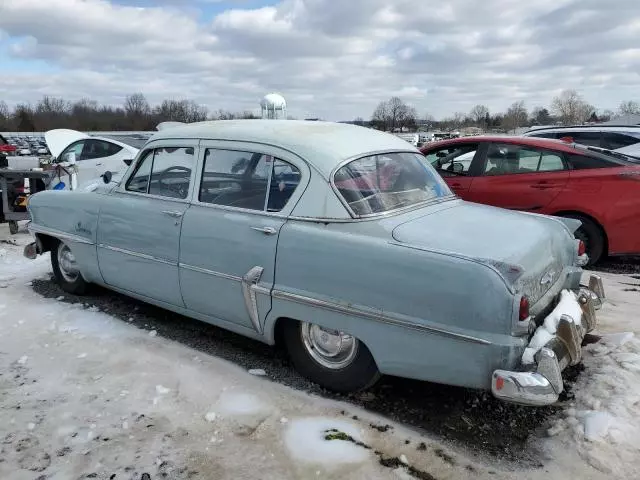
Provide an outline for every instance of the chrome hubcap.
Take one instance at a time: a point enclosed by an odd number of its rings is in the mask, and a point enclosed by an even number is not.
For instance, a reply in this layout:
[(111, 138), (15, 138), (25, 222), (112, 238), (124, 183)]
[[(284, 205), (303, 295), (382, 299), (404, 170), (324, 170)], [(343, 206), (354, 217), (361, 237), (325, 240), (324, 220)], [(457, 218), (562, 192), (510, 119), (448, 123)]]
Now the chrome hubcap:
[(352, 336), (336, 330), (327, 329), (310, 323), (303, 322), (301, 326), (301, 335), (303, 343), (307, 351), (314, 360), (324, 367), (331, 369), (340, 369), (349, 365), (355, 359), (358, 349), (358, 341)]
[(61, 242), (59, 245), (57, 254), (58, 256), (58, 263), (59, 269), (63, 277), (67, 282), (72, 283), (78, 278), (79, 272), (77, 265), (76, 259), (67, 245)]

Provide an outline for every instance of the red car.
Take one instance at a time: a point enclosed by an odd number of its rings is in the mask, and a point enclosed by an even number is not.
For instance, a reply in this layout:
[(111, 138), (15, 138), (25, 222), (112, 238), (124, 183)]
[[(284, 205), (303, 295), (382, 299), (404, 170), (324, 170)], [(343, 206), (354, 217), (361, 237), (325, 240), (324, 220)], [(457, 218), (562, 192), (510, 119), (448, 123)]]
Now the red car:
[(583, 224), (576, 232), (576, 237), (584, 241), (591, 265), (607, 255), (627, 255), (640, 253), (640, 164), (621, 154), (558, 140), (526, 137), (475, 136), (429, 143), (420, 149), (428, 161), (437, 169), (453, 191), (464, 200), (512, 209), (579, 219)]
[(8, 143), (1, 134), (0, 137), (0, 155), (13, 153), (16, 151), (16, 147), (12, 145), (8, 144)]

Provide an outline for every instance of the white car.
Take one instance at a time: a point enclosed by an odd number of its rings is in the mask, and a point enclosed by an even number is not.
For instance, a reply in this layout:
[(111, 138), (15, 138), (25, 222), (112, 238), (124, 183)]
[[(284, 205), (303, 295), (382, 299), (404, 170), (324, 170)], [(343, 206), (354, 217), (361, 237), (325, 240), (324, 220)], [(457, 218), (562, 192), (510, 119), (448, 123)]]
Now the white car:
[[(126, 161), (131, 162), (138, 153), (138, 149), (123, 142), (109, 138), (88, 135), (78, 131), (67, 129), (55, 129), (45, 132), (45, 140), (55, 162), (69, 162), (74, 153), (77, 169), (77, 184), (81, 186), (94, 180), (102, 175), (107, 171), (114, 173), (125, 171), (128, 166)], [(66, 177), (62, 177), (61, 182), (68, 183)], [(67, 184), (64, 189), (68, 189)]]
[(640, 125), (617, 126), (609, 124), (597, 124), (593, 125), (567, 126), (534, 127), (521, 136), (560, 139), (566, 137), (570, 137), (574, 142), (589, 146), (602, 148), (618, 152), (627, 155), (640, 158)]

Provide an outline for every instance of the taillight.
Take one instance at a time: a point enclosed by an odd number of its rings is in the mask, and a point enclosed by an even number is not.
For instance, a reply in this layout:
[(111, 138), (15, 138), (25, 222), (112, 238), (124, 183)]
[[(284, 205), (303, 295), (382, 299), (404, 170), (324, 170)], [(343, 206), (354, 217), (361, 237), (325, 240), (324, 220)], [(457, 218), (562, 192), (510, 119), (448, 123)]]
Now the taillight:
[(585, 243), (581, 240), (579, 240), (578, 243), (578, 256), (581, 256), (585, 254), (586, 252), (586, 247)]
[(529, 307), (530, 309), (529, 301), (528, 297), (527, 297), (523, 295), (520, 299), (519, 310), (519, 320), (522, 321), (526, 320), (530, 316)]

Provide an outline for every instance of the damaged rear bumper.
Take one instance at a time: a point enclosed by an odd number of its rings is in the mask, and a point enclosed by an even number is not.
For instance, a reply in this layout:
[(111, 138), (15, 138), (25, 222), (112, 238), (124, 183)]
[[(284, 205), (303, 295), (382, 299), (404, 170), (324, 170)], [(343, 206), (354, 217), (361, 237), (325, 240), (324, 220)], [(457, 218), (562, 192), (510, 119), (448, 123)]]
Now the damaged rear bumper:
[(581, 286), (576, 292), (582, 313), (580, 319), (573, 319), (566, 315), (562, 315), (558, 324), (556, 334), (535, 354), (535, 363), (528, 371), (519, 371), (497, 370), (493, 371), (491, 386), (493, 395), (501, 400), (525, 405), (542, 406), (555, 403), (564, 389), (561, 373), (567, 366), (579, 363), (582, 358), (582, 343), (586, 334), (590, 332), (596, 327), (597, 321), (595, 311), (601, 308), (605, 295), (601, 277), (591, 274), (588, 286)]

